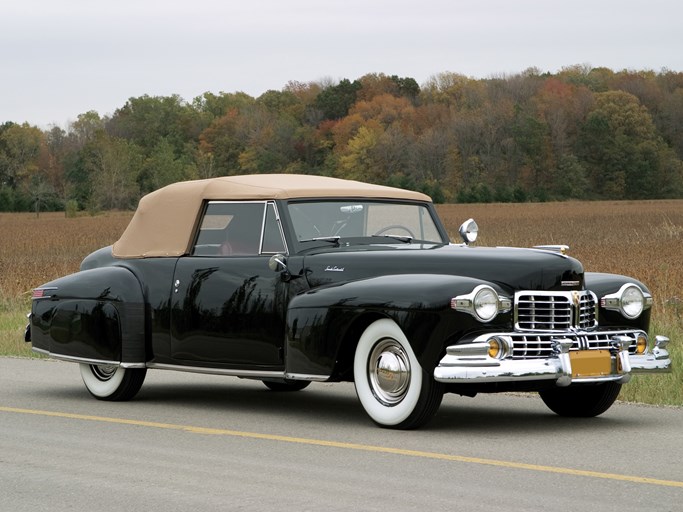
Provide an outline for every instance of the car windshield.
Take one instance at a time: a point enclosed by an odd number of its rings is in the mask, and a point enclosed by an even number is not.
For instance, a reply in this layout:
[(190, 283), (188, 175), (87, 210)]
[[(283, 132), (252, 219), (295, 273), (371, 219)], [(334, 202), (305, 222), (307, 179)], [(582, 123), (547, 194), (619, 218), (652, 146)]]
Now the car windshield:
[(310, 201), (289, 203), (288, 210), (298, 242), (340, 243), (344, 241), (350, 243), (402, 243), (423, 242), (440, 244), (445, 243), (428, 208), (423, 204), (364, 200), (362, 201)]

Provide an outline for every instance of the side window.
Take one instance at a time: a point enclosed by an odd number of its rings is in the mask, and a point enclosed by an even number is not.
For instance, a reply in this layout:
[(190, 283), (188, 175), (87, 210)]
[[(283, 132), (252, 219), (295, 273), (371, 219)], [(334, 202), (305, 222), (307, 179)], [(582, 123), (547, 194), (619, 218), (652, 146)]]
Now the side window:
[(275, 208), (273, 203), (269, 203), (266, 210), (266, 216), (264, 228), (262, 253), (275, 253), (286, 252), (286, 249), (277, 219)]
[(259, 254), (261, 234), (263, 224), (265, 203), (243, 203), (213, 202), (208, 205), (202, 221), (192, 255), (219, 256), (246, 256)]

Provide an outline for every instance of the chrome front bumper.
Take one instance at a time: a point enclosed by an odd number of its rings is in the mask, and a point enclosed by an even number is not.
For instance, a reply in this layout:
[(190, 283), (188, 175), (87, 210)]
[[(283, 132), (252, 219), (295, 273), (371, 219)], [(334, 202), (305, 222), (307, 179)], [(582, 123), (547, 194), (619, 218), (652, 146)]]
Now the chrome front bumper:
[[(540, 357), (514, 357), (515, 339), (523, 336), (518, 333), (494, 333), (479, 336), (470, 343), (450, 346), (434, 371), (434, 380), (445, 383), (480, 383), (554, 380), (558, 386), (567, 386), (574, 382), (584, 383), (614, 381), (622, 383), (629, 382), (632, 373), (670, 372), (671, 361), (666, 347), (670, 339), (657, 335), (654, 345), (641, 354), (629, 353), (629, 349), (642, 331), (628, 331), (609, 332), (609, 337), (600, 341), (600, 346), (591, 346), (587, 339), (596, 337), (591, 333), (544, 334), (537, 337), (546, 343), (548, 354)], [(492, 337), (505, 345), (501, 358), (495, 358), (488, 355), (489, 341)], [(596, 371), (586, 371), (586, 365), (581, 362), (595, 353), (600, 369)]]

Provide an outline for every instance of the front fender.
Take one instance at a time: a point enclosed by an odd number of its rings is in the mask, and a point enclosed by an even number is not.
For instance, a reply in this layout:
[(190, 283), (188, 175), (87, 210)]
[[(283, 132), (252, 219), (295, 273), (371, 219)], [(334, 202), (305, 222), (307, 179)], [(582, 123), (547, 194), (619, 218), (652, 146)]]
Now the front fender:
[[(641, 282), (630, 277), (616, 274), (588, 272), (585, 273), (585, 288), (596, 294), (598, 301), (606, 295), (616, 293), (623, 285), (632, 283), (638, 285), (645, 293), (650, 293), (649, 289)], [(612, 311), (600, 307), (599, 312), (599, 324), (602, 326), (624, 326), (642, 329), (647, 332), (649, 328), (651, 309), (646, 309), (637, 319), (631, 320), (627, 319), (617, 311)]]
[[(295, 375), (310, 375), (330, 377), (345, 371), (343, 367), (352, 356), (358, 339), (367, 325), (378, 318), (389, 318), (396, 322), (406, 335), (416, 356), (423, 368), (429, 369), (435, 366), (452, 337), (481, 325), (470, 315), (454, 311), (450, 306), (450, 300), (457, 295), (469, 293), (479, 284), (492, 284), (478, 279), (448, 275), (401, 274), (333, 284), (310, 290), (291, 299), (287, 313), (286, 372)], [(509, 315), (501, 315), (496, 320), (504, 325), (510, 321)]]
[(104, 267), (79, 272), (50, 282), (39, 287), (32, 304), (31, 325), (31, 339), (34, 350), (52, 355), (59, 358), (97, 362), (119, 362), (131, 364), (145, 364), (145, 303), (140, 284), (132, 272), (124, 267)]

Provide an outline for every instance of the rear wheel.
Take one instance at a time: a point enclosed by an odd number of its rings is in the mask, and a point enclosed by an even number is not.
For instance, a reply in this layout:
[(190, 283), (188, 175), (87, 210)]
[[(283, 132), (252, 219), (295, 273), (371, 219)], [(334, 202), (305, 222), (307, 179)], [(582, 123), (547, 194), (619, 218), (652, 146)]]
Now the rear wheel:
[(126, 401), (132, 399), (139, 391), (144, 381), (146, 374), (146, 368), (123, 368), (117, 365), (100, 365), (80, 364), (80, 369), (82, 378), (87, 389), (95, 398), (108, 401)]
[(600, 415), (609, 409), (615, 401), (621, 389), (621, 384), (612, 382), (602, 384), (592, 385), (574, 385), (567, 387), (550, 389), (539, 392), (541, 399), (552, 411), (561, 416), (570, 417), (592, 417)]
[(366, 412), (375, 423), (382, 427), (400, 429), (409, 429), (416, 428), (428, 422), (437, 411), (442, 399), (444, 391), (443, 385), (434, 381), (431, 375), (423, 371), (405, 335), (395, 323), (388, 319), (381, 319), (374, 322), (366, 329), (359, 340), (354, 359), (354, 381), (357, 394)]

